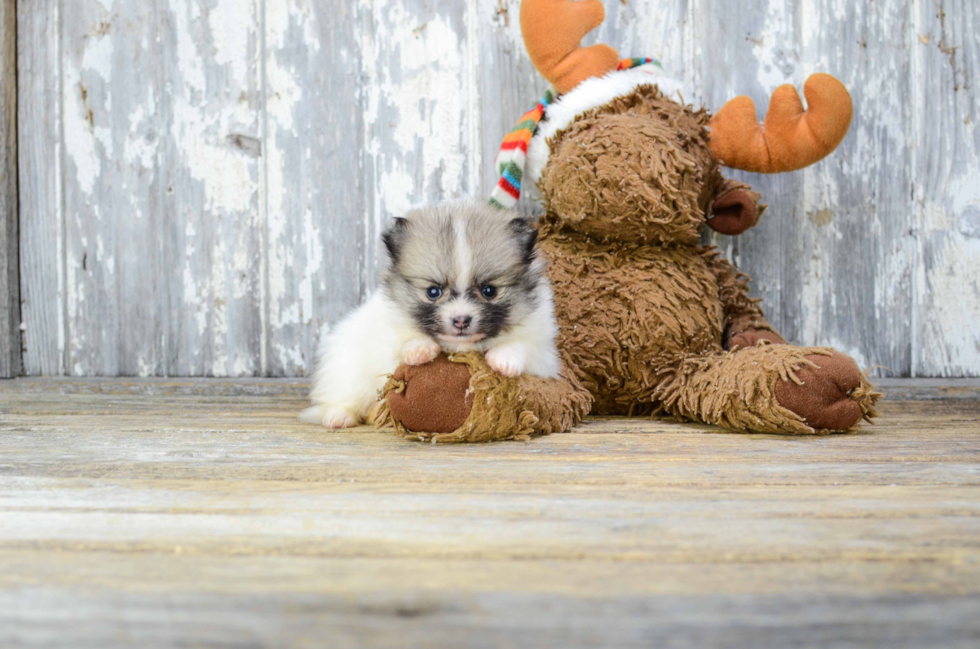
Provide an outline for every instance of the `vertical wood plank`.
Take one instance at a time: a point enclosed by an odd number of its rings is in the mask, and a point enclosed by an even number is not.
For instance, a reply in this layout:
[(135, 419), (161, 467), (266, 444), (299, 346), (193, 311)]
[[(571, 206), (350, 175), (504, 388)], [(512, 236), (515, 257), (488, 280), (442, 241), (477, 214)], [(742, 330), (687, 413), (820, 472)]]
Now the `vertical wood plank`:
[(16, 64), (16, 0), (0, 0), (0, 378), (8, 378), (21, 374), (20, 298), (19, 287), (17, 165), (16, 100), (17, 93)]
[[(519, 18), (520, 0), (479, 0), (477, 7), (479, 31), (479, 44), (478, 83), (485, 100), (481, 102), (480, 139), (481, 157), (478, 163), (480, 170), (480, 186), (473, 189), (478, 193), (477, 198), (486, 198), (498, 180), (493, 163), (504, 136), (524, 113), (544, 94), (548, 84), (537, 72), (527, 55), (521, 33)], [(522, 208), (529, 209), (528, 200), (522, 199)]]
[(82, 1), (62, 3), (64, 140), (65, 154), (64, 177), (66, 260), (67, 373), (74, 375), (155, 375), (164, 372), (163, 335), (167, 320), (165, 270), (161, 238), (163, 216), (156, 191), (164, 161), (158, 156), (161, 125), (156, 107), (163, 101), (157, 39), (157, 6), (152, 2), (135, 3)]
[(362, 300), (361, 274), (366, 245), (374, 245), (365, 238), (366, 213), (359, 163), (364, 147), (360, 60), (361, 52), (357, 37), (358, 11), (350, 2), (291, 0), (267, 3), (265, 19), (265, 94), (267, 98), (266, 185), (268, 246), (267, 253), (267, 316), (268, 358), (266, 372), (275, 376), (303, 376), (313, 371), (317, 338)]
[(478, 9), (474, 0), (456, 3), (431, 3), (424, 0), (362, 0), (359, 4), (358, 36), (364, 123), (364, 150), (362, 159), (366, 217), (362, 282), (366, 290), (375, 287), (384, 258), (378, 245), (380, 231), (392, 217), (404, 214), (410, 207), (438, 201), (478, 195), (485, 161), (480, 150), (482, 91), (476, 74), (479, 56), (477, 15)]
[(163, 123), (160, 190), (163, 204), (164, 273), (168, 280), (166, 351), (166, 374), (178, 376), (248, 376), (260, 374), (262, 358), (265, 244), (263, 203), (261, 199), (263, 108), (261, 26), (262, 0), (217, 0), (206, 4), (190, 0), (166, 0), (161, 7), (161, 84), (166, 99), (159, 106)]
[[(615, 0), (605, 0), (606, 20), (590, 37), (590, 41), (606, 43), (617, 49), (621, 58), (634, 57), (652, 57), (658, 59), (666, 71), (674, 77), (685, 81), (694, 93), (699, 93), (700, 88), (696, 78), (698, 68), (694, 43), (694, 27), (692, 19), (692, 4), (690, 0), (671, 1), (659, 0), (635, 0), (626, 3)], [(685, 98), (689, 103), (700, 103), (700, 94)]]
[[(799, 3), (780, 0), (694, 0), (693, 23), (694, 56), (699, 67), (704, 104), (715, 111), (737, 95), (748, 95), (755, 101), (760, 119), (765, 113), (772, 90), (785, 83), (801, 84), (804, 74), (800, 62)], [(724, 175), (750, 183), (771, 207), (756, 227), (737, 238), (711, 234), (710, 241), (719, 246), (728, 258), (752, 278), (752, 294), (761, 298), (767, 317), (788, 341), (799, 342), (801, 334), (801, 296), (804, 278), (793, 265), (806, 253), (796, 233), (807, 227), (802, 207), (802, 176), (798, 174), (762, 175), (726, 169)]]
[(980, 376), (980, 193), (980, 100), (977, 82), (980, 77), (980, 5), (972, 0), (921, 0), (916, 3), (912, 101), (914, 108), (914, 177), (918, 265), (915, 279), (916, 301), (914, 312), (914, 376)]
[(60, 375), (64, 373), (65, 330), (64, 305), (64, 239), (61, 183), (61, 147), (60, 0), (19, 0), (17, 9), (18, 31), (18, 139), (20, 226), (20, 254), (22, 317), (25, 325), (24, 342), (24, 369), (28, 375)]
[(912, 186), (910, 148), (910, 65), (908, 27), (912, 18), (907, 3), (839, 3), (833, 0), (802, 3), (802, 62), (804, 77), (818, 70), (836, 75), (851, 91), (856, 117), (844, 142), (829, 158), (799, 173), (803, 182), (802, 228), (790, 234), (804, 254), (783, 268), (784, 276), (794, 271), (804, 277), (799, 302), (799, 343), (831, 345), (853, 356), (863, 367), (878, 365), (877, 375), (907, 376), (911, 369), (912, 329), (908, 316), (913, 307), (914, 225), (909, 200)]

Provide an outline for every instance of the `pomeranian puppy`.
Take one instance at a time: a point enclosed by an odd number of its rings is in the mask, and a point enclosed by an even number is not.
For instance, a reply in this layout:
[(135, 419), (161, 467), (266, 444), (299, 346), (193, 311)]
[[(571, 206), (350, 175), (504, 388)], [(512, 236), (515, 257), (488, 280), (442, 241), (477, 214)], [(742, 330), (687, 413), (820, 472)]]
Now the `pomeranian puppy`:
[(373, 419), (380, 389), (399, 364), (422, 365), (435, 359), (441, 352), (477, 351), (483, 353), (490, 368), (510, 378), (525, 373), (543, 377), (556, 377), (561, 369), (555, 342), (557, 332), (551, 288), (545, 275), (545, 263), (536, 249), (537, 232), (529, 219), (485, 205), (461, 202), (415, 210), (396, 220), (382, 236), (390, 258), (379, 289), (368, 301), (344, 319), (321, 343), (311, 394), (313, 405), (301, 414), (302, 420), (332, 428), (352, 427)]

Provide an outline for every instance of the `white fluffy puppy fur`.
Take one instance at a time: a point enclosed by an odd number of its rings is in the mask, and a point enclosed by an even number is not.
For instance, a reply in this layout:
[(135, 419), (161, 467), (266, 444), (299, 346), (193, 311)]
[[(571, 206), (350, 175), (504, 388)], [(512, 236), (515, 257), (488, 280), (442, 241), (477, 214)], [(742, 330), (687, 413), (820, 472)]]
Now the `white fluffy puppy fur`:
[(390, 257), (379, 290), (364, 304), (344, 319), (321, 343), (311, 395), (313, 406), (301, 413), (302, 420), (332, 428), (353, 427), (372, 419), (380, 390), (399, 364), (421, 365), (434, 360), (440, 352), (482, 351), (490, 367), (509, 378), (525, 373), (543, 377), (556, 377), (561, 369), (555, 342), (557, 332), (551, 288), (545, 275), (545, 263), (535, 247), (537, 233), (530, 220), (513, 213), (478, 204), (459, 202), (410, 212), (405, 218), (399, 218), (382, 236)]

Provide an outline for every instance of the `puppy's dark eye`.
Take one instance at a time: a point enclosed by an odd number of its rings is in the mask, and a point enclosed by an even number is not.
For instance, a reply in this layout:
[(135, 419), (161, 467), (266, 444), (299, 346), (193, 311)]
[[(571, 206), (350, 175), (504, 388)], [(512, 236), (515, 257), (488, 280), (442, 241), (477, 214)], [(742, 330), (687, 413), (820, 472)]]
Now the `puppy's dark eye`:
[(442, 296), (443, 292), (441, 288), (436, 286), (432, 286), (426, 290), (426, 294), (429, 299), (434, 301), (438, 299)]
[(493, 286), (489, 285), (485, 286), (481, 289), (481, 294), (485, 299), (490, 300), (494, 298), (497, 294), (497, 289)]

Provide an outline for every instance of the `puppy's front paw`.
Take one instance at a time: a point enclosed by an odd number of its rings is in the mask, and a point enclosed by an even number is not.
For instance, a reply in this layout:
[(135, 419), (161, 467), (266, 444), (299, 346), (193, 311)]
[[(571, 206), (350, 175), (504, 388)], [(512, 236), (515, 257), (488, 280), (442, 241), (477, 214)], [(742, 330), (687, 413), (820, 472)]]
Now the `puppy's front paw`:
[(354, 413), (344, 408), (334, 407), (326, 410), (323, 419), (323, 426), (329, 429), (338, 429), (355, 427), (361, 424), (360, 418)]
[(422, 365), (432, 361), (438, 356), (441, 350), (439, 344), (428, 338), (418, 338), (407, 343), (403, 350), (402, 359), (406, 364), (414, 366)]
[(492, 348), (486, 352), (485, 358), (489, 366), (500, 374), (506, 377), (516, 377), (523, 373), (526, 365), (526, 357), (524, 351), (519, 347), (511, 345), (501, 345)]

